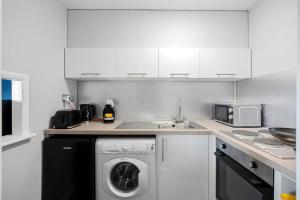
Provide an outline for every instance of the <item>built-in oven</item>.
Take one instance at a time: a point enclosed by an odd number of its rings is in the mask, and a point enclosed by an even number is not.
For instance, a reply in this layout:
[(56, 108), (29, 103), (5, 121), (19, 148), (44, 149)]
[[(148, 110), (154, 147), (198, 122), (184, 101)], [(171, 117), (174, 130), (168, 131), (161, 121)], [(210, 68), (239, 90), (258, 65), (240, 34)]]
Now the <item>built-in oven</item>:
[(273, 184), (274, 180), (273, 176), (274, 172), (273, 168), (270, 167), (246, 154), (226, 143), (221, 140), (217, 139), (217, 149), (215, 153), (216, 157), (217, 166), (216, 175), (216, 196), (217, 200), (273, 200), (274, 193), (274, 189)]

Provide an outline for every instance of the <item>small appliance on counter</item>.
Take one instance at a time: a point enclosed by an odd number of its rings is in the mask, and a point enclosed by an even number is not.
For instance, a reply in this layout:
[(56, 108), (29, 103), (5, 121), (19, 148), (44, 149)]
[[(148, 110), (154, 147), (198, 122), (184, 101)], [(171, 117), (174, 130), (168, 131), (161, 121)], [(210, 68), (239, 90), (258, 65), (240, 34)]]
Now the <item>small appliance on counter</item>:
[(82, 104), (80, 105), (80, 109), (81, 117), (82, 121), (92, 121), (92, 119), (96, 117), (96, 109), (95, 105), (89, 104)]
[(113, 123), (115, 120), (115, 114), (114, 105), (114, 101), (110, 99), (109, 99), (105, 101), (105, 107), (103, 111), (103, 122), (106, 123)]
[(214, 107), (214, 111), (215, 115), (214, 117), (215, 121), (234, 127), (261, 127), (262, 125), (262, 105), (260, 104), (246, 104), (234, 103), (232, 104), (215, 104)]
[(73, 128), (80, 125), (81, 123), (81, 118), (80, 111), (78, 110), (60, 110), (55, 113), (55, 115), (51, 118), (50, 127), (50, 128), (61, 129), (68, 129)]

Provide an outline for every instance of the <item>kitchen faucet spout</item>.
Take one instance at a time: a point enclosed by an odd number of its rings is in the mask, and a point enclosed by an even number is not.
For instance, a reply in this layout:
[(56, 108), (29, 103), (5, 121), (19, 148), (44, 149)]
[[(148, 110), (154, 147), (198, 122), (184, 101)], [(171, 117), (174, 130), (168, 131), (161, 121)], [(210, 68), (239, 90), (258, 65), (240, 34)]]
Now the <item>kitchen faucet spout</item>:
[(178, 123), (183, 123), (184, 121), (184, 119), (182, 115), (182, 102), (180, 98), (178, 101), (178, 114), (175, 120), (177, 124)]

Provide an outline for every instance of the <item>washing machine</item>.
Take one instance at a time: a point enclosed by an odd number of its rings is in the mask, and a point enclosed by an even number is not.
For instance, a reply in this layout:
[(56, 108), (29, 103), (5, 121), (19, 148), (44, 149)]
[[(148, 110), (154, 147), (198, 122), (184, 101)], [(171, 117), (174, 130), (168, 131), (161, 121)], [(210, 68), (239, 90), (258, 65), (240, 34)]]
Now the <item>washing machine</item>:
[(155, 141), (155, 138), (107, 138), (97, 138), (96, 143), (96, 200), (157, 200), (156, 187)]

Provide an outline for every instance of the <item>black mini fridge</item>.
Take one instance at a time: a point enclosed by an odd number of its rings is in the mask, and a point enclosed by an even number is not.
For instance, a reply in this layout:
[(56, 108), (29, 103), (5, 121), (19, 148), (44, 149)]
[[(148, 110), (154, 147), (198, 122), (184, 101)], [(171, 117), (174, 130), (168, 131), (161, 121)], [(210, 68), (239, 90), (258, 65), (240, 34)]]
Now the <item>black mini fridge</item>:
[(95, 139), (90, 137), (79, 137), (73, 136), (69, 137), (65, 136), (56, 136), (47, 138), (43, 142), (42, 177), (42, 200), (95, 200)]

